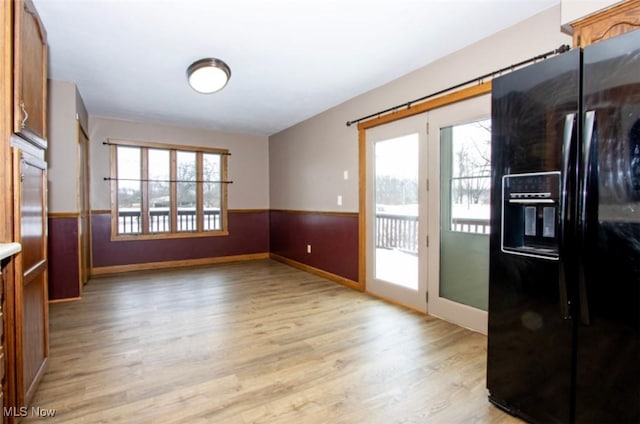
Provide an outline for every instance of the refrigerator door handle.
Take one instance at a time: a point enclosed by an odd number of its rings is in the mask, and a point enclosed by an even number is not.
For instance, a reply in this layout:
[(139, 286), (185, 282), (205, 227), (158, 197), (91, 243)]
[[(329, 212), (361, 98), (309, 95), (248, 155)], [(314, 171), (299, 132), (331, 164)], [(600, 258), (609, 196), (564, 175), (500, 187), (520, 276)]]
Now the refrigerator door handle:
[(572, 113), (565, 116), (562, 151), (562, 162), (563, 166), (562, 171), (562, 200), (560, 214), (561, 212), (561, 219), (560, 221), (563, 226), (564, 231), (564, 223), (567, 216), (567, 208), (566, 201), (568, 194), (568, 184), (571, 147), (576, 114)]
[(580, 231), (582, 236), (585, 237), (587, 214), (587, 207), (588, 181), (592, 139), (595, 121), (595, 110), (585, 112), (584, 123), (584, 130), (582, 154), (583, 161), (581, 170), (582, 178), (580, 190), (581, 199), (580, 200)]
[[(567, 205), (569, 190), (568, 184), (569, 180), (570, 162), (576, 114), (572, 113), (565, 116), (562, 149), (562, 168), (560, 214), (560, 249), (561, 255), (566, 259), (566, 255), (567, 249), (565, 248), (568, 233), (568, 229), (566, 223), (568, 205)], [(571, 312), (567, 285), (566, 266), (565, 261), (561, 261), (560, 266), (559, 291), (560, 311), (563, 319), (571, 319)]]
[[(582, 247), (583, 249), (587, 238), (587, 199), (589, 191), (589, 179), (591, 160), (592, 141), (596, 119), (596, 114), (595, 110), (585, 111), (583, 131), (582, 161), (581, 168), (580, 204), (579, 225), (579, 234)], [(586, 276), (584, 252), (581, 252), (581, 260), (579, 261), (578, 278), (578, 297), (580, 308), (580, 320), (583, 325), (590, 325), (590, 318), (588, 297), (586, 281)]]

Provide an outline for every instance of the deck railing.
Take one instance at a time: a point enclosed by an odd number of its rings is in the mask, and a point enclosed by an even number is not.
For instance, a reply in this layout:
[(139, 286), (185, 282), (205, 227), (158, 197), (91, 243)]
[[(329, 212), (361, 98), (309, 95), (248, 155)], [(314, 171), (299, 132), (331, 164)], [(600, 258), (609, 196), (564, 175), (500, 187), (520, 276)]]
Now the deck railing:
[(413, 216), (384, 213), (380, 212), (376, 214), (376, 248), (397, 249), (407, 253), (418, 254), (418, 216)]
[[(384, 213), (377, 213), (376, 218), (376, 248), (397, 249), (409, 253), (418, 254), (418, 216)], [(489, 234), (489, 220), (474, 218), (452, 218), (451, 225), (451, 231), (482, 234)], [(119, 234), (135, 234), (141, 232), (141, 215), (139, 211), (119, 211)], [(155, 233), (168, 232), (170, 228), (170, 213), (166, 210), (151, 210), (150, 215), (150, 232)], [(196, 212), (192, 210), (178, 210), (178, 231), (195, 231), (197, 221)], [(220, 229), (220, 210), (204, 210), (204, 230)]]
[(489, 234), (490, 228), (488, 219), (476, 218), (452, 218), (451, 223), (451, 231), (470, 233), (483, 234)]
[[(376, 213), (376, 247), (380, 248), (401, 250), (407, 253), (418, 254), (418, 216), (383, 213)], [(479, 234), (489, 234), (489, 219), (467, 218), (453, 218), (451, 224), (451, 231)]]
[[(119, 234), (137, 234), (142, 232), (141, 211), (119, 211), (118, 218), (118, 224)], [(170, 211), (166, 210), (151, 210), (149, 213), (149, 232), (155, 233), (170, 232)], [(177, 219), (177, 231), (196, 231), (197, 227), (197, 215), (195, 210), (178, 210)], [(204, 231), (220, 229), (220, 211), (216, 209), (214, 210), (204, 210)]]
[(141, 232), (141, 227), (142, 223), (140, 218), (141, 212), (139, 211), (118, 211), (118, 234), (135, 234)]

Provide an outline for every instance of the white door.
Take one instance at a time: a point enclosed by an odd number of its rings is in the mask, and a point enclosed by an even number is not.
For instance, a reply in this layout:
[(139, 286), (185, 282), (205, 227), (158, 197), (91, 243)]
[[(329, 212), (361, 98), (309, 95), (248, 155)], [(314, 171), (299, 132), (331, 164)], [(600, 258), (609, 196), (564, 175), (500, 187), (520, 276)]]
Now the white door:
[(429, 313), (454, 323), (487, 334), (488, 269), (489, 253), (490, 133), (490, 96), (486, 95), (431, 111), (429, 115), (429, 203), (436, 206), (429, 209), (428, 232), (431, 248), (428, 253)]
[(366, 288), (368, 292), (419, 311), (426, 312), (426, 270), (427, 266), (426, 243), (426, 163), (426, 114), (424, 114), (367, 130), (367, 158), (366, 229), (367, 251)]

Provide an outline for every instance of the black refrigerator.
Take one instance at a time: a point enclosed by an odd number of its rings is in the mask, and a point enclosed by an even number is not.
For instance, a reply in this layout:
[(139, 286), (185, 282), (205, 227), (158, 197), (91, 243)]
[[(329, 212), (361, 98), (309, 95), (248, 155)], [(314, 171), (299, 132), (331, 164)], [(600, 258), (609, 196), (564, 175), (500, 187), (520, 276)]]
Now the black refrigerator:
[(640, 422), (640, 29), (581, 49), (575, 49), (494, 79), (492, 93), (492, 174), (487, 369), (489, 400), (499, 407), (526, 420), (539, 423), (609, 423)]

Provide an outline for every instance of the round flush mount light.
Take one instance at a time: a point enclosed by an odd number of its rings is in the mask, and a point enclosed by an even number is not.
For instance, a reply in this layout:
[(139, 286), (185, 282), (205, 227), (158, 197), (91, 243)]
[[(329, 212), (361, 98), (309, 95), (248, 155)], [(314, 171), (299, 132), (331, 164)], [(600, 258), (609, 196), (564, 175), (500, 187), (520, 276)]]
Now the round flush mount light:
[(192, 63), (187, 69), (187, 76), (190, 86), (196, 91), (200, 93), (207, 94), (214, 93), (222, 89), (227, 83), (231, 75), (230, 69), (226, 63), (221, 60), (214, 58), (204, 58)]

